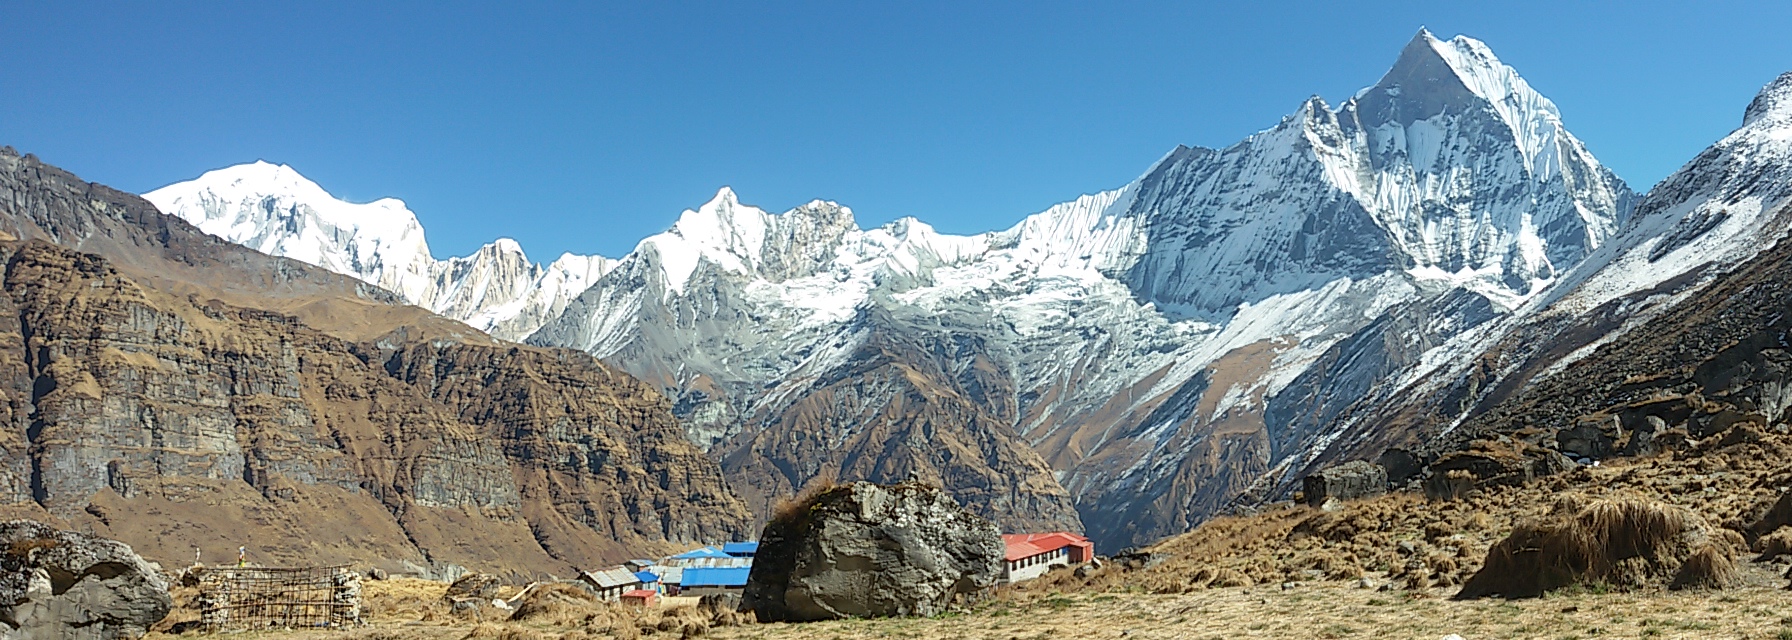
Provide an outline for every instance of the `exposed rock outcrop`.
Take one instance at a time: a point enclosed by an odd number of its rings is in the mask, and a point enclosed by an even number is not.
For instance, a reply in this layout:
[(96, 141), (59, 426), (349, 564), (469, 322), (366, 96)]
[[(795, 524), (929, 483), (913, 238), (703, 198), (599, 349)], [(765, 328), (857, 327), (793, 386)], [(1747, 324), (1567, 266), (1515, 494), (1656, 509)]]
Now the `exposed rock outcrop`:
[(1388, 475), (1386, 470), (1378, 465), (1362, 461), (1352, 461), (1320, 472), (1307, 477), (1304, 482), (1304, 496), (1309, 505), (1320, 506), (1328, 499), (1349, 500), (1384, 494), (1388, 487)]
[(757, 512), (765, 515), (779, 498), (792, 495), (817, 478), (887, 484), (917, 482), (940, 487), (957, 503), (1008, 531), (1083, 530), (1071, 495), (1058, 483), (1046, 462), (1011, 428), (1014, 391), (1011, 382), (992, 372), (980, 355), (967, 364), (931, 352), (933, 343), (917, 336), (882, 332), (858, 352), (852, 365), (809, 384), (762, 426), (719, 445), (724, 472)]
[(964, 509), (938, 489), (912, 484), (886, 487), (860, 482), (828, 489), (807, 500), (788, 506), (766, 526), (743, 598), (742, 610), (754, 612), (760, 621), (805, 621), (847, 617), (928, 616), (944, 612), (956, 596), (974, 594), (1000, 579), (1004, 549), (997, 527)]
[[(747, 533), (748, 512), (722, 482), (719, 466), (684, 438), (664, 396), (581, 352), (505, 344), (418, 309), (389, 306), (377, 290), (295, 262), (263, 256), (209, 237), (125, 194), (85, 183), (35, 160), (0, 152), (0, 227), (37, 240), (0, 242), (0, 491), (0, 509), (52, 517), (126, 541), (147, 557), (169, 563), (190, 563), (195, 547), (217, 559), (246, 544), (252, 560), (263, 564), (380, 563), (429, 567), (452, 563), (516, 576), (550, 573)], [(123, 262), (49, 245), (44, 240), (81, 244), (121, 256)], [(71, 228), (104, 236), (87, 240)]]
[(138, 638), (172, 609), (172, 599), (160, 572), (122, 543), (57, 529), (36, 522), (18, 520), (0, 523), (0, 638), (25, 640)]

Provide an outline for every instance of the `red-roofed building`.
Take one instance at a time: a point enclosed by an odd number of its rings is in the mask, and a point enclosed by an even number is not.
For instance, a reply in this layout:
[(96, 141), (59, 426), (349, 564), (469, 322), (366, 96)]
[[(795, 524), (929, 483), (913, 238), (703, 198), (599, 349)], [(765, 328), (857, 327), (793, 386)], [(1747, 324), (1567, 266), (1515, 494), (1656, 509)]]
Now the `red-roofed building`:
[(1094, 544), (1084, 536), (1066, 532), (1049, 532), (1051, 533), (1003, 534), (1005, 548), (1004, 561), (1004, 582), (1012, 583), (1034, 578), (1044, 574), (1053, 567), (1084, 563), (1094, 559)]
[(624, 604), (642, 606), (653, 606), (658, 596), (657, 592), (647, 589), (636, 589), (621, 594), (620, 601)]

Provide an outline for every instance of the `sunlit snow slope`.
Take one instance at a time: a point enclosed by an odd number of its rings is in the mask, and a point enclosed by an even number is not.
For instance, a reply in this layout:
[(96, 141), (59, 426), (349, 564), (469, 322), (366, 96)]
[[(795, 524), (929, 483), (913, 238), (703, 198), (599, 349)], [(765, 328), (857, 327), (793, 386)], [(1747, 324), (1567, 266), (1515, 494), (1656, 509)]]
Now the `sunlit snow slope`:
[(516, 242), (504, 238), (482, 247), (471, 256), (437, 260), (430, 253), (418, 218), (398, 199), (386, 198), (362, 205), (337, 199), (290, 167), (260, 161), (207, 172), (195, 180), (174, 184), (143, 195), (164, 212), (180, 216), (204, 231), (269, 254), (293, 258), (363, 280), (396, 293), (407, 302), (468, 323), (498, 337), (521, 340), (610, 268), (612, 261), (602, 257), (567, 254), (547, 266), (530, 262)]

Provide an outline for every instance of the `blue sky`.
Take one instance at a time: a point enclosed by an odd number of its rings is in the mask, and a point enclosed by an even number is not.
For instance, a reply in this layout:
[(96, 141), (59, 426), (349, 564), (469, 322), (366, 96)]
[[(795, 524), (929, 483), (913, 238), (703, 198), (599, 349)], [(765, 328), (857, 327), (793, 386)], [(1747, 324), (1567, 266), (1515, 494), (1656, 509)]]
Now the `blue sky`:
[(1054, 203), (1126, 183), (1177, 143), (1222, 147), (1273, 124), (1313, 93), (1335, 103), (1377, 80), (1421, 24), (1443, 37), (1461, 33), (1481, 39), (1559, 106), (1570, 129), (1634, 188), (1645, 189), (1733, 128), (1758, 87), (1792, 66), (1792, 3), (1368, 3), (1014, 2), (621, 3), (183, 2), (46, 2), (8, 1), (0, 26), (0, 141), (122, 190), (144, 191), (218, 167), (258, 159), (290, 164), (342, 198), (399, 197), (420, 214), (438, 257), (463, 254), (498, 236), (515, 237), (540, 261), (566, 251), (619, 255), (729, 184), (749, 203), (779, 211), (817, 197), (849, 204), (866, 227), (910, 214), (954, 233), (1003, 228)]

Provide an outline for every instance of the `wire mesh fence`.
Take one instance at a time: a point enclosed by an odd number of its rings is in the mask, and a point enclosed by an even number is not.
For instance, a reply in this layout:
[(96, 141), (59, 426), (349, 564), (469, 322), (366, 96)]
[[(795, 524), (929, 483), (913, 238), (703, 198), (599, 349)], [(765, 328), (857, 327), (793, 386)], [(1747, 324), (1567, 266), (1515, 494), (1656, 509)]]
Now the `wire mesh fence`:
[(201, 627), (207, 632), (279, 629), (345, 627), (361, 624), (361, 576), (344, 566), (309, 568), (224, 567), (208, 569), (200, 581)]

